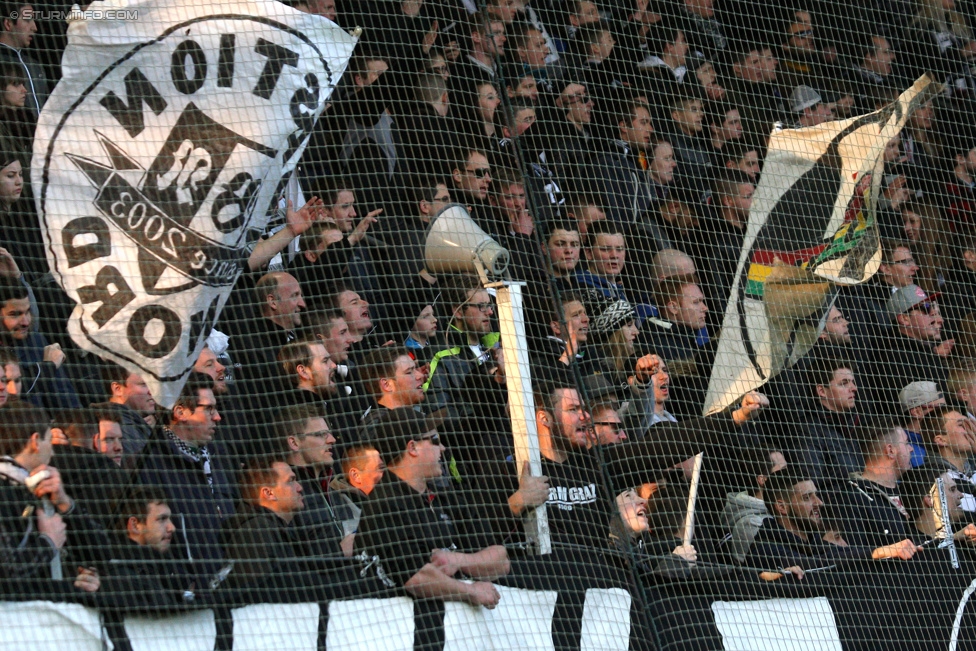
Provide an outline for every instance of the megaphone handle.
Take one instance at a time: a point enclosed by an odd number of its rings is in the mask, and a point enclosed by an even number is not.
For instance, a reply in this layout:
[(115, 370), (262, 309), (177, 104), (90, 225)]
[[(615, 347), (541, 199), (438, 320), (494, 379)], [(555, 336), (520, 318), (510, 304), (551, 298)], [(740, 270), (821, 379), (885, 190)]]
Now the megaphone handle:
[(486, 286), (490, 284), (490, 281), (487, 275), (487, 272), (482, 262), (478, 256), (474, 254), (473, 261), (479, 277), (483, 285)]

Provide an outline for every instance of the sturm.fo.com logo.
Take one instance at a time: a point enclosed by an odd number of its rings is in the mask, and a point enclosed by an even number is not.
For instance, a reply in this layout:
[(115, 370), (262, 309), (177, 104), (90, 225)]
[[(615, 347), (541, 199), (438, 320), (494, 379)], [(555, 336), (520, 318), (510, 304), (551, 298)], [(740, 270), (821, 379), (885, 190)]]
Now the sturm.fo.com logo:
[(23, 8), (9, 12), (8, 18), (13, 21), (23, 20), (28, 21), (57, 21), (61, 22), (88, 21), (137, 21), (139, 17), (139, 10), (127, 8), (121, 9), (81, 9), (76, 6), (71, 9), (65, 10)]
[(99, 353), (137, 366), (143, 373), (163, 383), (185, 375), (244, 264), (251, 242), (263, 230), (270, 205), (296, 162), (334, 81), (329, 65), (316, 46), (302, 34), (275, 22), (247, 17), (208, 17), (185, 23), (128, 52), (106, 68), (101, 61), (72, 61), (103, 70), (59, 118), (44, 159), (41, 210), (55, 271), (79, 307), (69, 325), (73, 337)]

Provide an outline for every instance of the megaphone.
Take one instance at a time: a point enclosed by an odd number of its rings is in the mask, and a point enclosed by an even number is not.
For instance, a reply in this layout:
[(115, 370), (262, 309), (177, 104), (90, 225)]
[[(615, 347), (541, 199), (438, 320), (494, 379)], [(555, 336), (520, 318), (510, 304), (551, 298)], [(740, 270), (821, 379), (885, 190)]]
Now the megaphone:
[(510, 260), (510, 254), (477, 225), (464, 206), (454, 203), (446, 206), (434, 217), (427, 231), (425, 247), (425, 258), (426, 270), (431, 273), (485, 273), (500, 278), (507, 270)]

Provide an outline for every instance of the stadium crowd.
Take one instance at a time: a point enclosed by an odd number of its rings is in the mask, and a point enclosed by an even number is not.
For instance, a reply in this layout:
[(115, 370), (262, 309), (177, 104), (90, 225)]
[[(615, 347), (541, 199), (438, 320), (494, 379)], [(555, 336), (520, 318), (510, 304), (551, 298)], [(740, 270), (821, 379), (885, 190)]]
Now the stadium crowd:
[[(342, 597), (355, 585), (383, 585), (422, 600), (456, 600), (493, 609), (500, 597), (492, 581), (511, 574), (533, 550), (522, 522), (537, 506), (547, 506), (554, 579), (630, 572), (633, 581), (695, 579), (704, 569), (743, 568), (768, 580), (801, 581), (806, 571), (858, 559), (908, 562), (948, 534), (935, 485), (941, 479), (959, 549), (976, 544), (976, 174), (974, 2), (959, 0), (868, 0), (855, 9), (834, 0), (776, 3), (699, 0), (404, 0), (400, 2), (295, 0), (294, 7), (364, 31), (347, 70), (315, 128), (296, 175), (307, 202), (283, 205), (251, 255), (173, 408), (157, 405), (143, 377), (77, 348), (66, 328), (74, 305), (51, 275), (29, 183), (34, 125), (59, 72), (64, 29), (32, 20), (31, 5), (4, 1), (0, 17), (0, 366), (0, 579), (13, 588), (45, 581), (67, 598), (106, 592), (130, 609), (157, 611), (210, 603), (221, 590), (238, 590), (255, 601)], [(946, 89), (914, 113), (903, 132), (888, 144), (877, 214), (883, 261), (871, 281), (845, 288), (814, 321), (823, 331), (813, 349), (760, 389), (717, 415), (700, 416), (771, 130), (819, 125), (885, 107), (926, 71)], [(474, 277), (430, 273), (424, 266), (426, 228), (446, 206), (456, 203), (511, 254), (509, 276), (525, 283), (525, 319), (543, 472), (516, 465), (494, 293)], [(703, 453), (693, 539), (685, 536), (685, 508), (697, 453)]]

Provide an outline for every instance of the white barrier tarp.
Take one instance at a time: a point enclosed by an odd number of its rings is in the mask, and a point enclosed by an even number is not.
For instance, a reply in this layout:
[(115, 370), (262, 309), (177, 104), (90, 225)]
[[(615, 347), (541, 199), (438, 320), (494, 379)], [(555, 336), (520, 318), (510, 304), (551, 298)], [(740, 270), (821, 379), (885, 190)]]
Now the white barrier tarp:
[(498, 607), (492, 610), (477, 608), (461, 603), (451, 602), (445, 603), (445, 642), (444, 651), (506, 651), (513, 648), (522, 651), (552, 651), (553, 647), (551, 631), (552, 621), (558, 593), (550, 591), (536, 591), (495, 586), (501, 597)]
[(825, 596), (807, 599), (778, 599), (755, 601), (727, 602), (713, 602), (712, 607), (716, 625), (723, 638), (723, 643), (725, 651), (843, 651), (831, 605)]
[(125, 629), (131, 643), (132, 651), (169, 651), (176, 648), (182, 651), (212, 651), (216, 638), (216, 629), (214, 615), (211, 610), (189, 611), (172, 617), (126, 617), (124, 623)]
[[(444, 623), (445, 651), (553, 651), (552, 628), (558, 593), (496, 586), (502, 596), (499, 604), (493, 611), (453, 602), (446, 603)], [(30, 651), (101, 651), (112, 648), (103, 632), (97, 612), (78, 605), (43, 602), (0, 602), (0, 648), (21, 648), (28, 639)], [(413, 651), (415, 626), (413, 602), (405, 597), (385, 599), (364, 599), (330, 602), (326, 643), (330, 651)], [(317, 650), (320, 612), (318, 603), (295, 604), (256, 604), (232, 610), (234, 651), (313, 651)], [(124, 623), (133, 651), (212, 651), (217, 636), (213, 610), (200, 610), (169, 617), (126, 617)], [(626, 651), (629, 645), (631, 596), (623, 589), (589, 589), (586, 594), (582, 624), (581, 651)]]
[(97, 651), (113, 648), (110, 642), (104, 641), (98, 611), (76, 604), (35, 601), (31, 602), (0, 602), (0, 649), (29, 649), (35, 651)]
[(626, 590), (618, 588), (602, 589), (587, 589), (584, 605), (581, 634), (581, 651), (625, 651), (629, 650), (631, 596)]
[(234, 629), (234, 651), (278, 651), (284, 649), (291, 651), (317, 651), (318, 629), (320, 609), (317, 603), (305, 603), (301, 604), (258, 604), (232, 610)]
[(372, 651), (413, 651), (413, 642), (415, 626), (412, 600), (404, 597), (385, 599), (365, 599), (329, 602), (329, 622), (326, 644), (329, 651), (361, 651), (365, 649)]

